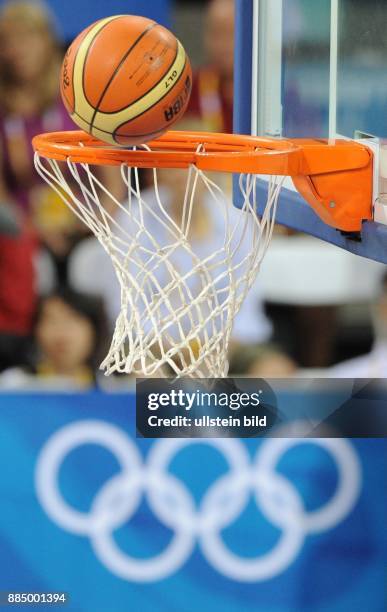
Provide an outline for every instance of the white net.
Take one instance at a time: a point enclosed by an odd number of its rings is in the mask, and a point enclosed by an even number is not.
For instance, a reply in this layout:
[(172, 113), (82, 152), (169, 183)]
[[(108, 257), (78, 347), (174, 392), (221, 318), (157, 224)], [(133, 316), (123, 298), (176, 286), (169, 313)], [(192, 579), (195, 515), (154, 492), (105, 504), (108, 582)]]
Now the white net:
[[(234, 319), (254, 282), (272, 236), (277, 202), (283, 178), (271, 177), (268, 186), (268, 198), (262, 214), (258, 215), (255, 184), (258, 177), (251, 175), (242, 175), (239, 182), (243, 203), (240, 211), (234, 207), (230, 196), (208, 175), (193, 165), (187, 170), (153, 169), (153, 185), (141, 190), (138, 169), (122, 164), (121, 177), (127, 194), (123, 200), (116, 198), (104, 185), (98, 174), (98, 167), (80, 163), (59, 163), (36, 154), (35, 162), (38, 173), (61, 197), (74, 213), (89, 227), (111, 258), (121, 289), (121, 309), (117, 319), (109, 352), (101, 365), (106, 374), (117, 372), (146, 376), (163, 375), (203, 377), (225, 377), (228, 370), (227, 355)], [(175, 200), (183, 179), (184, 184), (177, 206)]]

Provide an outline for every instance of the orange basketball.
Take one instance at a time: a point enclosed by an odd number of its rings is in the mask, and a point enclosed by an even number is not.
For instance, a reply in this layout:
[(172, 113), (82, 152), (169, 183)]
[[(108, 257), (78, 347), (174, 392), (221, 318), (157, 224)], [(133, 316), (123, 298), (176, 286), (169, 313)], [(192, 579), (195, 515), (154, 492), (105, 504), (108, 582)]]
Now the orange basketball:
[(126, 146), (140, 144), (159, 136), (181, 118), (187, 106), (191, 92), (192, 74), (190, 63), (183, 47), (174, 35), (164, 27), (149, 19), (139, 16), (122, 15), (105, 18), (93, 24), (80, 33), (68, 49), (63, 62), (61, 73), (61, 94), (67, 109), (75, 123), (85, 131), (110, 144)]

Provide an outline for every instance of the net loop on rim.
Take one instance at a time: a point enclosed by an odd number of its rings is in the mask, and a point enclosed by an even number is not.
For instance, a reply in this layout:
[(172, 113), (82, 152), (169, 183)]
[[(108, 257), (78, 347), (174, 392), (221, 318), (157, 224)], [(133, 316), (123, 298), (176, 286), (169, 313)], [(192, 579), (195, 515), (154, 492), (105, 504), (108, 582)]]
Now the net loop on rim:
[[(236, 209), (222, 185), (222, 178), (205, 173), (194, 161), (206, 155), (210, 134), (205, 139), (195, 138), (190, 151), (191, 161), (184, 161), (185, 169), (172, 176), (181, 189), (181, 199), (177, 208), (171, 187), (165, 184), (167, 171), (153, 165), (151, 187), (141, 190), (138, 166), (132, 164), (137, 152), (104, 147), (95, 140), (95, 150), (113, 151), (118, 157), (121, 178), (126, 194), (125, 199), (118, 199), (105, 186), (98, 173), (98, 166), (87, 162), (94, 139), (82, 135), (77, 145), (72, 137), (71, 146), (76, 152), (61, 148), (59, 139), (54, 153), (36, 146), (35, 163), (37, 171), (94, 234), (110, 257), (120, 286), (121, 306), (108, 354), (101, 365), (106, 374), (117, 372), (148, 376), (168, 374), (201, 377), (225, 377), (228, 370), (227, 355), (234, 319), (254, 282), (272, 236), (276, 207), (284, 177), (271, 176), (268, 185), (268, 198), (263, 212), (259, 217), (255, 189), (257, 176), (249, 173), (240, 176), (239, 185), (243, 198), (241, 210)], [(142, 147), (141, 155), (162, 156), (162, 138)]]

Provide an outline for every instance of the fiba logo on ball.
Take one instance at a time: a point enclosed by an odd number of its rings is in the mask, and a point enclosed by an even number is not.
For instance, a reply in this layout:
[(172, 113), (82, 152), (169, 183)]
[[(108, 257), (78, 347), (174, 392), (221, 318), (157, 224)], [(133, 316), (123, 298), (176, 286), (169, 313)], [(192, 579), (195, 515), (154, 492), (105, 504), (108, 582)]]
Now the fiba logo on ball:
[(121, 15), (103, 19), (93, 24), (79, 34), (67, 51), (62, 66), (61, 81), (61, 92), (64, 103), (73, 120), (80, 128), (101, 140), (113, 145), (130, 146), (138, 145), (158, 137), (182, 116), (187, 107), (192, 88), (192, 73), (190, 63), (183, 46), (169, 30), (149, 19), (136, 16)]
[(62, 71), (62, 88), (65, 89), (69, 87), (70, 85), (70, 79), (68, 69), (68, 57), (70, 53), (70, 49), (69, 49), (66, 54), (63, 62)]
[(183, 91), (169, 108), (165, 110), (165, 116), (166, 120), (170, 122), (176, 117), (180, 115), (188, 102), (191, 90), (191, 80), (189, 76), (187, 76), (185, 84)]

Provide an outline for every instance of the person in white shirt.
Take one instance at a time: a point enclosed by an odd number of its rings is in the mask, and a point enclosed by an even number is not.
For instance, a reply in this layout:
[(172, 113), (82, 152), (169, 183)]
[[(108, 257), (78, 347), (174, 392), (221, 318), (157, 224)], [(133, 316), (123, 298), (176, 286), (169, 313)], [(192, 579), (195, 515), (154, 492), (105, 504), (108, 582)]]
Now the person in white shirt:
[(374, 343), (370, 353), (343, 362), (335, 365), (327, 370), (327, 374), (331, 377), (338, 378), (387, 378), (387, 272), (382, 279), (380, 295), (372, 310), (374, 333)]

